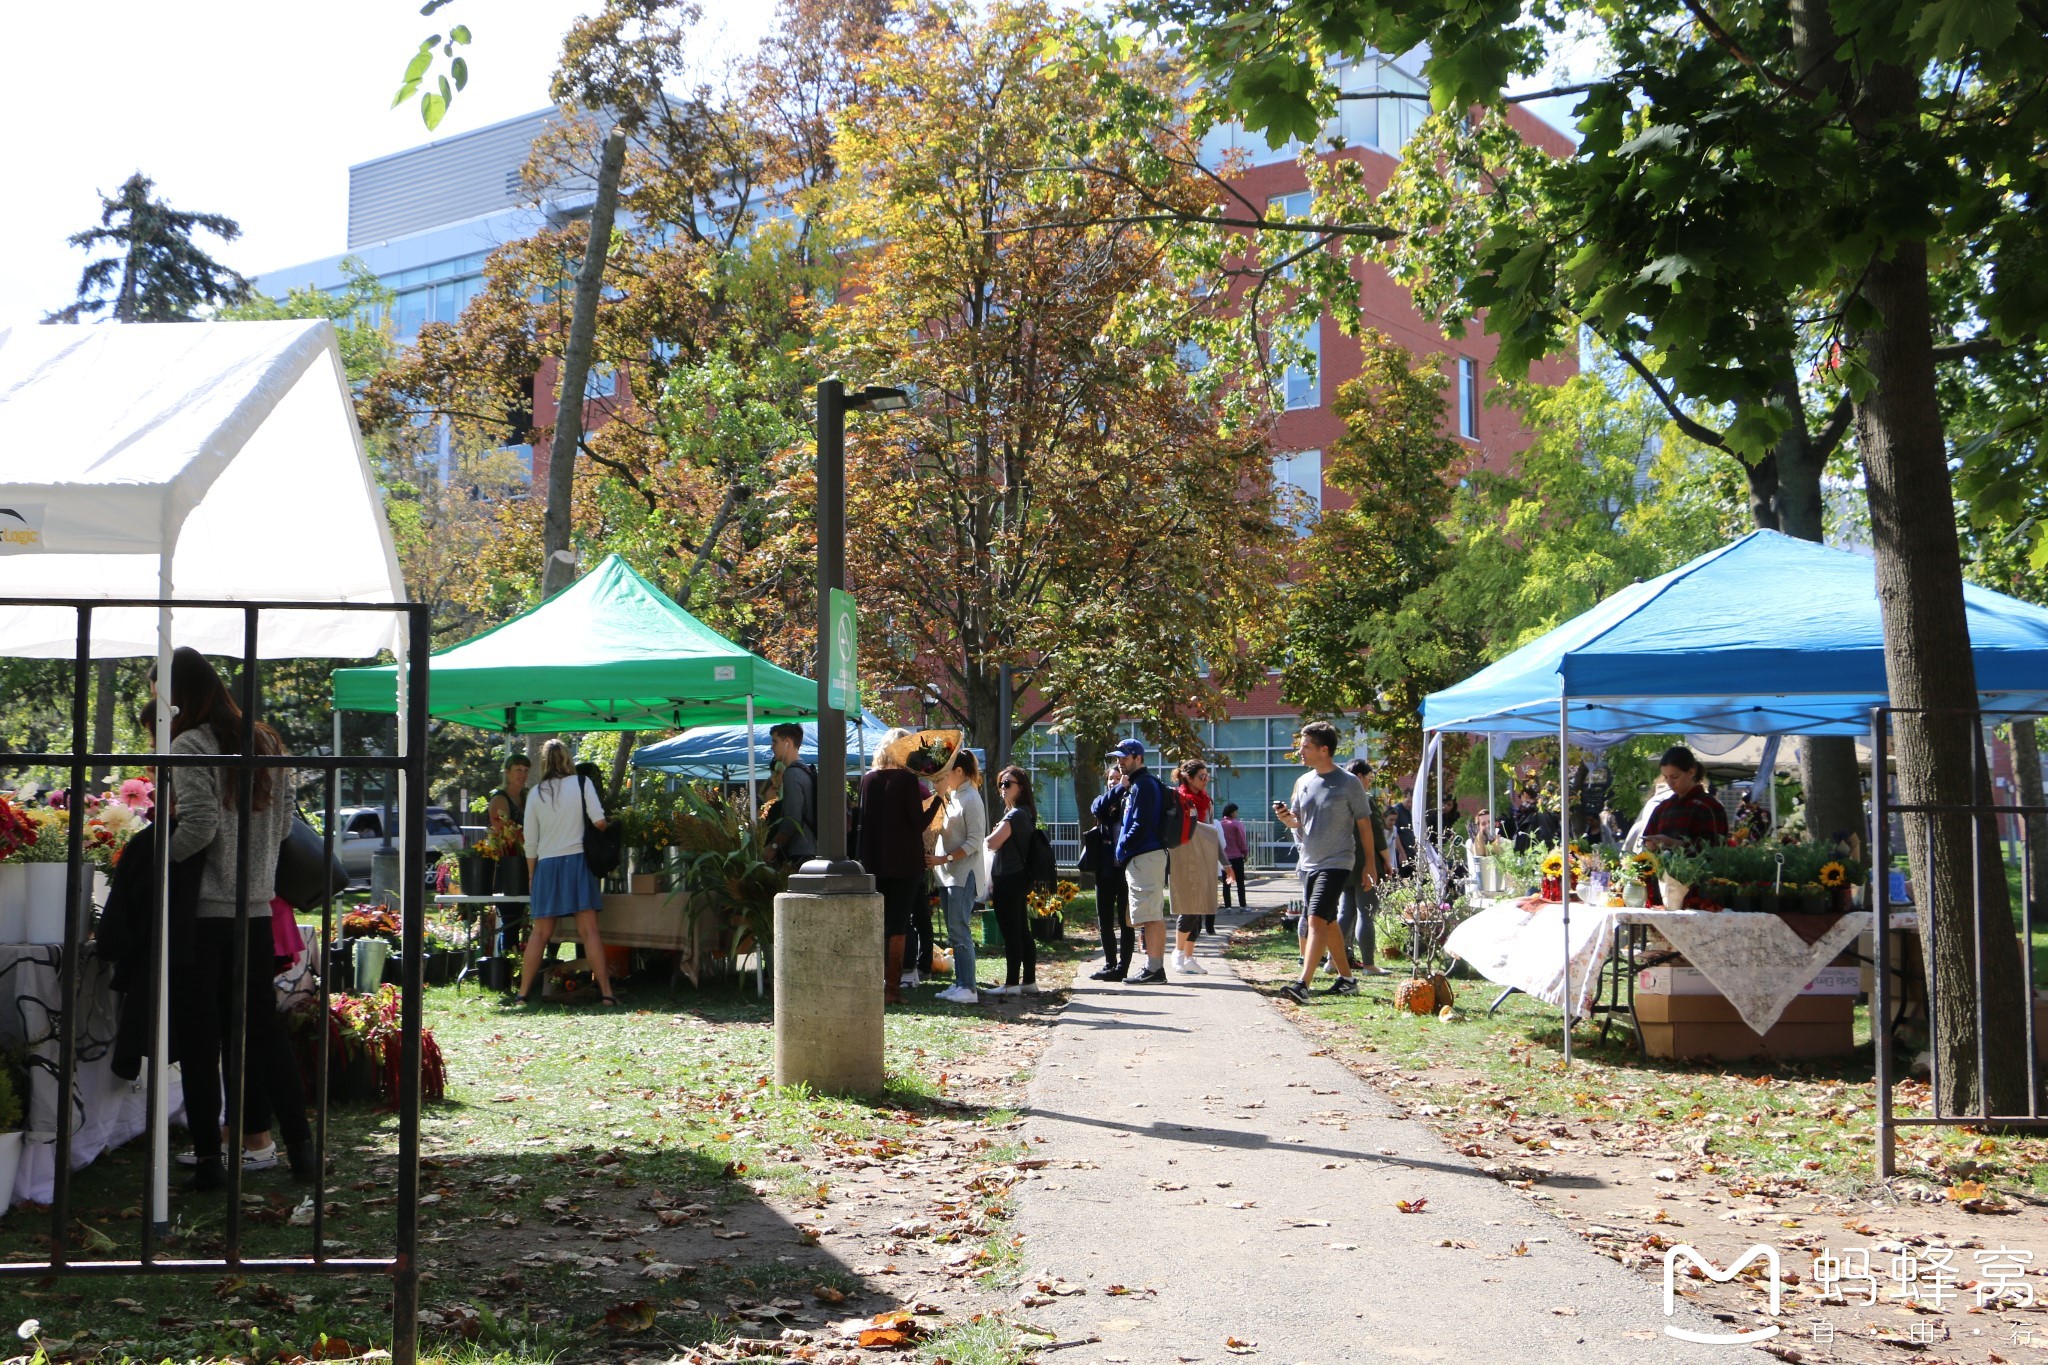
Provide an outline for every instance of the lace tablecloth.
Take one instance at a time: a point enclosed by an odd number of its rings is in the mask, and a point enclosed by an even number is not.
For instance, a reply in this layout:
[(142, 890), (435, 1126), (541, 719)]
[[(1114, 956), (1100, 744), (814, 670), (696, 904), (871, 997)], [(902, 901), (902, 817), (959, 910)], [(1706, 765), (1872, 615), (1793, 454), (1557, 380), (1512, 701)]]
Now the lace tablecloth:
[[(61, 946), (0, 944), (0, 1043), (25, 1050), (31, 1092), (24, 1099), (24, 1142), (14, 1187), (14, 1198), (47, 1204), (54, 1190), (61, 1014), (58, 968)], [(108, 1149), (138, 1136), (147, 1127), (146, 1074), (131, 1083), (112, 1072), (112, 1047), (117, 1020), (117, 998), (110, 985), (111, 969), (98, 955), (93, 944), (86, 943), (79, 985), (76, 1075), (72, 1096), (72, 1166), (80, 1169)], [(175, 1067), (168, 1074), (172, 1111), (182, 1104)]]
[(1776, 914), (1572, 906), (1568, 942), (1562, 906), (1547, 903), (1527, 912), (1516, 902), (1493, 902), (1457, 927), (1446, 942), (1446, 952), (1464, 961), (1488, 979), (1563, 1008), (1566, 1003), (1566, 963), (1569, 967), (1573, 1018), (1585, 1015), (1595, 1000), (1600, 970), (1618, 925), (1654, 926), (1734, 1006), (1746, 1024), (1760, 1034), (1768, 1031), (1807, 984), (1873, 923), (1868, 912), (1844, 915), (1809, 945)]

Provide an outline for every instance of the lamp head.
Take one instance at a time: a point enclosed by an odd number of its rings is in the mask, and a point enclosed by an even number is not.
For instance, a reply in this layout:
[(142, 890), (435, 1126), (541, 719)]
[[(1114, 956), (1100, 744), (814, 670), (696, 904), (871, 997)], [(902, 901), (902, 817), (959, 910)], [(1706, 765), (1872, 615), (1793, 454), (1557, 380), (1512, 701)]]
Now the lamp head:
[(867, 386), (847, 396), (845, 401), (847, 409), (877, 412), (889, 412), (905, 410), (910, 406), (910, 395), (905, 389), (879, 386)]

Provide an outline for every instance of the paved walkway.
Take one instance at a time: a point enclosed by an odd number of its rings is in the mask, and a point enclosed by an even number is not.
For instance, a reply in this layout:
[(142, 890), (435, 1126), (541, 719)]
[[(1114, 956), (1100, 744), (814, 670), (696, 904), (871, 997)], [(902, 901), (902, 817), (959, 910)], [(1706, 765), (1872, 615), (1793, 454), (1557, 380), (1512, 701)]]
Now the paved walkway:
[[(1598, 1255), (1520, 1194), (1477, 1172), (1422, 1125), (1399, 1118), (1388, 1103), (1297, 1031), (1283, 1012), (1235, 976), (1212, 939), (1202, 946), (1208, 974), (1143, 988), (1080, 980), (1054, 1032), (1031, 1092), (1030, 1153), (1049, 1162), (1019, 1189), (1028, 1292), (1043, 1280), (1083, 1288), (1022, 1309), (1020, 1316), (1075, 1343), (1043, 1357), (1067, 1365), (1237, 1360), (1226, 1339), (1256, 1344), (1251, 1360), (1342, 1363), (1390, 1358), (1463, 1362), (1726, 1361), (1736, 1350), (1689, 1345), (1662, 1335), (1666, 1321), (1708, 1332), (1734, 1329), (1694, 1315), (1665, 1319), (1658, 1287)], [(1292, 889), (1276, 879), (1251, 898), (1277, 905)], [(1401, 1201), (1428, 1201), (1419, 1215), (1396, 1209)]]

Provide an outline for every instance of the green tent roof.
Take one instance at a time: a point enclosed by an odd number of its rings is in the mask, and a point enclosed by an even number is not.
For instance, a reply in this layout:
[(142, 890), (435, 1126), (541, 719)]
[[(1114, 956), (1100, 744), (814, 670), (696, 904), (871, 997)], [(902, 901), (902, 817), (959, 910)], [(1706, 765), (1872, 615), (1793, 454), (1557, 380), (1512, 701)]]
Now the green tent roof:
[[(757, 720), (816, 714), (816, 683), (768, 663), (713, 632), (615, 555), (559, 595), (476, 637), (432, 654), (429, 672), (429, 715), (487, 729), (532, 733), (571, 731), (666, 729), (745, 720), (750, 695)], [(397, 666), (338, 669), (332, 677), (335, 709), (391, 714), (396, 710)]]

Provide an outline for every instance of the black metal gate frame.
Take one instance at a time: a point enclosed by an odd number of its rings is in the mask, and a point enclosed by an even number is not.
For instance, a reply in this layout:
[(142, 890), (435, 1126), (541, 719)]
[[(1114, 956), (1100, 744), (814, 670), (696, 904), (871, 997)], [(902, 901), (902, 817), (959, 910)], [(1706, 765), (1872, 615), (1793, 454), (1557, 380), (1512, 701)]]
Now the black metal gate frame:
[[(78, 1260), (70, 1257), (69, 1210), (80, 952), (84, 937), (80, 914), (89, 890), (83, 856), (84, 821), (71, 819), (64, 938), (60, 963), (60, 1038), (55, 1166), (48, 1261), (0, 1263), (0, 1280), (66, 1276), (213, 1275), (232, 1270), (277, 1275), (390, 1275), (392, 1282), (392, 1356), (397, 1365), (416, 1362), (419, 1306), (418, 1223), (423, 948), (429, 608), (415, 603), (256, 602), (209, 600), (0, 598), (0, 607), (61, 608), (77, 613), (69, 753), (24, 755), (0, 753), (0, 761), (16, 757), (69, 766), (72, 793), (84, 792), (89, 767), (155, 764), (162, 789), (177, 767), (231, 768), (240, 782), (235, 968), (224, 1089), (232, 1133), (241, 1132), (248, 909), (240, 893), (246, 884), (251, 790), (256, 769), (278, 767), (324, 773), (325, 853), (332, 859), (339, 772), (344, 768), (397, 772), (404, 792), (401, 869), (401, 1060), (396, 1228), (391, 1255), (347, 1258), (327, 1256), (325, 1238), (328, 1048), (318, 1047), (313, 1103), (316, 1162), (310, 1256), (251, 1258), (241, 1255), (241, 1161), (227, 1160), (225, 1253), (219, 1258), (170, 1258), (156, 1255), (161, 1228), (147, 1215), (142, 1220), (140, 1255), (136, 1260)], [(239, 755), (99, 754), (90, 752), (88, 700), (92, 617), (96, 608), (165, 608), (239, 611), (244, 622), (240, 703), (244, 717)], [(390, 612), (404, 615), (407, 639), (405, 756), (255, 755), (254, 730), (261, 698), (256, 688), (259, 619), (265, 612)], [(151, 1065), (145, 1138), (154, 1150), (157, 1133), (158, 1068)], [(167, 946), (162, 916), (152, 915), (152, 961), (162, 963)], [(155, 840), (158, 886), (167, 875), (169, 840)], [(332, 895), (321, 902), (321, 944), (332, 936)], [(321, 1018), (327, 1018), (331, 994), (323, 971), (319, 999)], [(150, 972), (150, 1018), (156, 1018), (158, 972)], [(142, 1207), (152, 1205), (154, 1171)]]
[[(2031, 855), (2025, 836), (2025, 816), (2048, 815), (2048, 806), (2017, 804), (2000, 805), (1994, 800), (1961, 804), (1909, 803), (1891, 801), (1887, 780), (1892, 717), (1903, 714), (1953, 717), (1974, 727), (1972, 791), (1989, 790), (1982, 739), (1984, 712), (1888, 707), (1872, 708), (1872, 778), (1871, 903), (1874, 907), (1872, 1021), (1878, 1135), (1877, 1176), (1886, 1181), (1896, 1174), (1896, 1137), (1900, 1127), (1978, 1125), (2021, 1128), (2048, 1128), (2043, 1112), (2043, 1067), (2037, 1052), (2033, 1004), (2036, 988), (2032, 944), (2036, 928)], [(1975, 1115), (1942, 1111), (1939, 1050), (1932, 1048), (1940, 1002), (1928, 971), (1928, 1027), (1933, 1069), (1930, 1075), (1930, 1114), (1901, 1116), (1894, 1112), (1892, 1091), (1895, 1069), (1893, 1029), (1885, 1024), (1890, 1016), (1890, 816), (1897, 815), (2020, 817), (2024, 1047), (2029, 1077), (2027, 1113), (2007, 1115), (1991, 1113), (1987, 1086), (1979, 1085), (1984, 1107)], [(1984, 993), (1984, 929), (1981, 912), (1981, 840), (1972, 836), (1971, 894), (1978, 1076), (1987, 1075), (1989, 1050)], [(1926, 938), (1935, 930), (1931, 904), (1915, 904)], [(1933, 866), (1933, 836), (1930, 822), (1922, 866)], [(1998, 720), (2031, 723), (2039, 716), (2000, 713)]]

